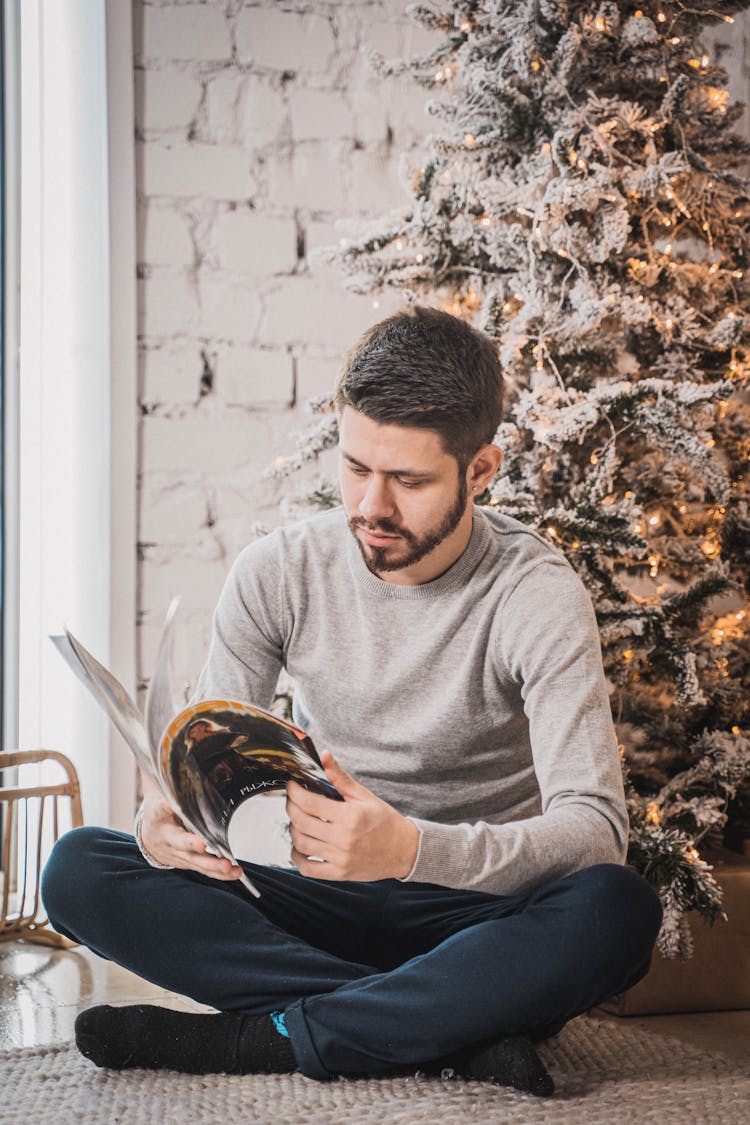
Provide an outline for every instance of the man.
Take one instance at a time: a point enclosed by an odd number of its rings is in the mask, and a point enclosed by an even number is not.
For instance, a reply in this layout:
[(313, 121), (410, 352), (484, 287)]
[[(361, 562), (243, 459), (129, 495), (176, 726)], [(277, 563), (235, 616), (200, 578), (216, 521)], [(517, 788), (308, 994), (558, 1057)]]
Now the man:
[(301, 1072), (310, 1077), (452, 1067), (455, 1073), (547, 1095), (553, 1086), (533, 1047), (573, 1017), (634, 983), (646, 972), (660, 922), (659, 899), (641, 877), (623, 865), (628, 827), (622, 783), (593, 608), (579, 579), (564, 556), (522, 523), (473, 504), (494, 478), (503, 454), (492, 442), (501, 416), (501, 375), (494, 344), (464, 323), (436, 309), (415, 308), (374, 326), (347, 357), (336, 391), (343, 507), (266, 536), (239, 555), (216, 610), (211, 649), (195, 695), (269, 703), (282, 666), (296, 681), (295, 722), (311, 733), (342, 803), (287, 784), (293, 870), (246, 866), (262, 897), (254, 901), (236, 880), (241, 870), (212, 855), (176, 821), (157, 793), (146, 791), (137, 837), (81, 828), (60, 840), (45, 872), (44, 899), (55, 928), (160, 985), (220, 1010), (196, 1015), (145, 1006), (91, 1009), (79, 1016), (76, 1039), (82, 1052), (103, 1067), (164, 1067), (193, 1072)]

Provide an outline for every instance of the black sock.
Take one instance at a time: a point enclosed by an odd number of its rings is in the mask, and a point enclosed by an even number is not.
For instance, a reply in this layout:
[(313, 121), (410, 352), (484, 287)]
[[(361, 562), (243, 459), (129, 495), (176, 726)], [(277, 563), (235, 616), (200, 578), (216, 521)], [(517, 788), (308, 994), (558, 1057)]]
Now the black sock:
[(443, 1069), (452, 1069), (457, 1076), (502, 1085), (506, 1085), (537, 1096), (550, 1096), (554, 1090), (554, 1083), (528, 1038), (519, 1036), (502, 1038), (473, 1045), (440, 1061)]
[(82, 1054), (101, 1067), (116, 1069), (166, 1069), (196, 1074), (213, 1073), (292, 1073), (297, 1067), (289, 1039), (279, 1030), (271, 1015), (252, 1016), (241, 1013), (191, 1013), (148, 1005), (117, 1007), (102, 1005), (87, 1010), (79, 1015), (75, 1024), (76, 1045)]

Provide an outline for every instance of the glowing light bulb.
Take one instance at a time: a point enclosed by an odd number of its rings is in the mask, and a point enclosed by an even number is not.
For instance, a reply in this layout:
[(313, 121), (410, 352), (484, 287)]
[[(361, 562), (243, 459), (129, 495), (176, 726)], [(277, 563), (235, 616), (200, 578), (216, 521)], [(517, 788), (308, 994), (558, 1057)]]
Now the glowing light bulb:
[(534, 72), (538, 72), (540, 68), (540, 62), (536, 59), (531, 62), (531, 67)]
[(671, 331), (673, 327), (673, 322), (671, 318), (667, 318), (665, 321), (665, 325), (667, 329)]
[(484, 214), (480, 220), (482, 225), (486, 227), (491, 225), (492, 221), (491, 216)]
[(623, 652), (623, 656), (626, 663), (628, 663), (633, 660), (634, 655), (634, 651), (631, 649), (627, 649)]
[(657, 526), (660, 522), (660, 515), (656, 514), (649, 517), (648, 521), (650, 526)]
[(666, 14), (662, 11), (657, 12), (657, 21), (661, 23), (666, 22), (667, 18)]
[(474, 147), (475, 143), (475, 139), (474, 134), (466, 133), (464, 139), (466, 146), (470, 148)]
[(594, 21), (595, 27), (597, 31), (602, 32), (606, 30), (607, 25), (605, 20), (601, 16), (597, 16)]
[(634, 18), (639, 19), (643, 18), (643, 11), (639, 9), (634, 11)]
[(590, 462), (593, 466), (597, 464), (599, 460), (598, 456), (594, 453), (592, 453), (590, 457)]

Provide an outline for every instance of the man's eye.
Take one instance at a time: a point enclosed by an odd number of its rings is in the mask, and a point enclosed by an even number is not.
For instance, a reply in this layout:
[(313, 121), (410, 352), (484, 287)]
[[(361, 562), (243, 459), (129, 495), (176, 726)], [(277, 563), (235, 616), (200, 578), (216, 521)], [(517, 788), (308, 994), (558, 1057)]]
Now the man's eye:
[(348, 467), (350, 472), (358, 476), (363, 476), (367, 474), (368, 470), (360, 467), (349, 465)]
[(401, 485), (407, 488), (417, 488), (424, 482), (420, 481), (411, 481), (400, 478), (397, 478)]

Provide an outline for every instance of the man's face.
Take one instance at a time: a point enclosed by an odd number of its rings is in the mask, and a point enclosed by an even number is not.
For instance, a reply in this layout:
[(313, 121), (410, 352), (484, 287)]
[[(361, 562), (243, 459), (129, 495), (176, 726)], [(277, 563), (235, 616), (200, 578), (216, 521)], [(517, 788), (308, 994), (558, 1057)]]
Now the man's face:
[(466, 473), (460, 473), (456, 459), (444, 451), (439, 435), (433, 430), (375, 422), (350, 406), (344, 407), (340, 422), (340, 476), (342, 497), (349, 524), (366, 565), (374, 574), (390, 576), (385, 579), (405, 585), (429, 581), (447, 569), (463, 551), (470, 535), (471, 506), (467, 504)]

